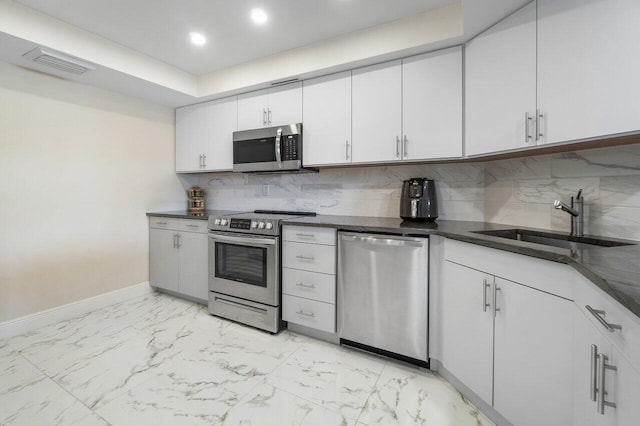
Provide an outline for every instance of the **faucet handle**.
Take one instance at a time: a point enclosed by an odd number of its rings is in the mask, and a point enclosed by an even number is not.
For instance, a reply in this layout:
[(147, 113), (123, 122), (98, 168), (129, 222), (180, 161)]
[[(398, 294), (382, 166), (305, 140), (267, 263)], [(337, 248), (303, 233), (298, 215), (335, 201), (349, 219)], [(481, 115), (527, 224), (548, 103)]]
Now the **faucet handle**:
[(581, 197), (583, 189), (579, 189), (578, 193), (576, 197), (576, 200), (579, 200)]

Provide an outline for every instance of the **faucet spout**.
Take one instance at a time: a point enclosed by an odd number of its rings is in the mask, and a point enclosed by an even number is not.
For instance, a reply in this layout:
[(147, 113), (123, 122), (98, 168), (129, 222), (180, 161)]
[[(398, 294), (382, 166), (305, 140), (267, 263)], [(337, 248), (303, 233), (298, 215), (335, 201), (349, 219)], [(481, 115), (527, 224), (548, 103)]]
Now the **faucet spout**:
[(578, 217), (580, 214), (580, 212), (574, 209), (563, 202), (559, 200), (555, 200), (554, 203), (554, 208), (557, 209), (564, 211), (570, 214), (574, 217)]

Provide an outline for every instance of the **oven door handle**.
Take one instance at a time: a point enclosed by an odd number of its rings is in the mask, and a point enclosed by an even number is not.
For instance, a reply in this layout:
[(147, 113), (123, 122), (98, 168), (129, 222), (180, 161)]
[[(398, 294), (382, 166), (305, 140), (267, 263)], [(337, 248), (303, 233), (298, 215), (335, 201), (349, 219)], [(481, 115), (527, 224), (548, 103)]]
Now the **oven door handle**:
[(276, 245), (277, 243), (276, 239), (271, 239), (251, 238), (230, 236), (217, 234), (210, 234), (209, 238), (215, 240), (248, 244), (261, 245)]

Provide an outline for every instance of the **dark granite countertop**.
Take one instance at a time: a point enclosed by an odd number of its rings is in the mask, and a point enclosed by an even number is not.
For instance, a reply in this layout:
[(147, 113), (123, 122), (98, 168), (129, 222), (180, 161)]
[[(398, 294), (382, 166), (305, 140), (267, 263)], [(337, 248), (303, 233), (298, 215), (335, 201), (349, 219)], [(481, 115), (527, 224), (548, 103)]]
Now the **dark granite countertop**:
[(166, 217), (183, 219), (208, 220), (209, 216), (219, 216), (231, 214), (240, 213), (239, 211), (217, 210), (206, 210), (204, 215), (197, 215), (191, 214), (186, 210), (178, 210), (176, 211), (154, 212), (147, 212), (146, 215), (152, 217)]
[[(286, 220), (282, 224), (329, 227), (347, 231), (385, 233), (400, 235), (438, 235), (453, 239), (570, 265), (637, 316), (640, 317), (640, 241), (612, 239), (618, 241), (623, 241), (633, 244), (619, 247), (599, 247), (577, 250), (571, 250), (475, 233), (473, 231), (517, 229), (542, 234), (551, 232), (546, 230), (481, 222), (452, 221), (440, 220), (434, 223), (409, 222), (394, 218), (319, 215), (315, 217), (306, 217)], [(553, 234), (569, 234), (554, 231)]]

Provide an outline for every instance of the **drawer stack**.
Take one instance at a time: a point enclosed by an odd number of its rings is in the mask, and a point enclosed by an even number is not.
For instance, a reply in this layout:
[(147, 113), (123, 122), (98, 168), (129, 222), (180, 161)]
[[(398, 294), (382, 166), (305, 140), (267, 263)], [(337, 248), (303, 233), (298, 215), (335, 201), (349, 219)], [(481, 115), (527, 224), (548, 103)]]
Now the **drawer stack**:
[(336, 325), (336, 230), (331, 228), (322, 228), (284, 225), (283, 229), (282, 258), (282, 272), (283, 296), (282, 300), (283, 320), (315, 329), (335, 334)]

